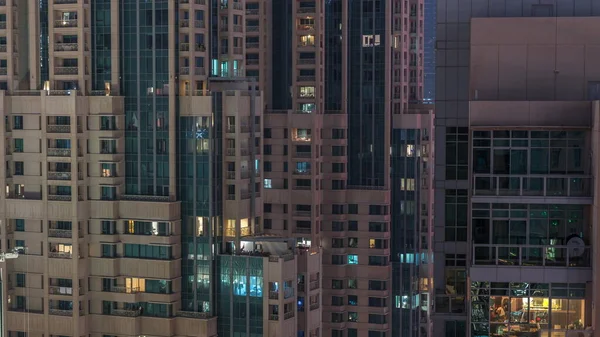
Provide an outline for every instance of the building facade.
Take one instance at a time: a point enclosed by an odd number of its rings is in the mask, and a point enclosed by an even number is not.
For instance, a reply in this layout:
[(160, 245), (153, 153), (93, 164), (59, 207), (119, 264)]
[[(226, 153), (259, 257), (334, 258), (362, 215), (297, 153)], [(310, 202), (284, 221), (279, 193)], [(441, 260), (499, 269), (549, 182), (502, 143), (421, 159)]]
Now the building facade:
[(438, 13), (438, 32), (445, 32), (441, 40), (438, 34), (438, 59), (436, 110), (436, 138), (446, 140), (436, 153), (436, 187), (435, 260), (445, 262), (436, 264), (434, 272), (435, 294), (434, 336), (506, 336), (514, 334), (534, 334), (538, 336), (555, 336), (590, 335), (599, 320), (593, 305), (599, 294), (594, 286), (597, 262), (595, 244), (597, 240), (595, 201), (598, 160), (596, 153), (598, 116), (597, 75), (594, 61), (598, 37), (589, 30), (600, 22), (593, 7), (581, 7), (575, 2), (570, 4), (544, 4), (495, 6), (478, 4), (468, 13), (444, 3)]
[(23, 255), (2, 267), (2, 333), (11, 336), (284, 336), (385, 337), (393, 335), (428, 336), (430, 323), (433, 137), (433, 109), (416, 105), (422, 100), (424, 7), (419, 0), (378, 1), (158, 0), (5, 0), (0, 2), (0, 103), (5, 125), (0, 132), (5, 163), (0, 169), (0, 179), (7, 191), (0, 197), (1, 248), (26, 247)]

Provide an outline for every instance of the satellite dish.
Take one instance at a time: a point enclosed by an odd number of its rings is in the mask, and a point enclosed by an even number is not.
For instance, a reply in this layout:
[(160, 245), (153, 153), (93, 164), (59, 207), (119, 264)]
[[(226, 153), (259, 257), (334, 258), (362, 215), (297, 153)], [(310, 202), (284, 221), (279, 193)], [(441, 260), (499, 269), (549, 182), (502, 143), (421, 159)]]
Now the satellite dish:
[(567, 247), (569, 255), (569, 257), (579, 257), (583, 255), (585, 250), (585, 244), (584, 240), (580, 237), (576, 235), (574, 235), (567, 238)]

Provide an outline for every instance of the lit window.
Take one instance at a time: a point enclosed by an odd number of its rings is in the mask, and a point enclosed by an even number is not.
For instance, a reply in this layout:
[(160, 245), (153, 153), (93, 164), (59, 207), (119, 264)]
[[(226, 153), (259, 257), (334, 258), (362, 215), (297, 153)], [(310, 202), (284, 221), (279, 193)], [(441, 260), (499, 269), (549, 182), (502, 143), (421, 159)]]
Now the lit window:
[(271, 189), (272, 187), (272, 180), (270, 179), (264, 179), (263, 187), (266, 189)]
[(380, 35), (363, 35), (363, 47), (368, 47), (379, 46), (380, 44)]
[(350, 255), (348, 255), (348, 264), (352, 264), (354, 265), (358, 264), (358, 255), (352, 254)]
[(301, 98), (314, 98), (315, 96), (315, 87), (313, 86), (301, 86), (299, 89), (299, 94)]

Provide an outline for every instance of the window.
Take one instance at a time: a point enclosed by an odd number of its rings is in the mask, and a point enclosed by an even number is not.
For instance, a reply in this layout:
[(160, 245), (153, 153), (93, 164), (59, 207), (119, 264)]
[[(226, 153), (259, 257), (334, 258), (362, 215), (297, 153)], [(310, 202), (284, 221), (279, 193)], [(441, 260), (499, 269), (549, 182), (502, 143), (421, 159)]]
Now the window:
[(455, 190), (450, 189), (446, 190), (445, 205), (445, 241), (454, 241), (465, 242), (467, 239), (467, 229), (468, 207), (468, 190)]
[(26, 274), (22, 273), (17, 273), (16, 276), (16, 287), (26, 287)]
[(25, 220), (23, 219), (15, 219), (15, 231), (24, 232), (25, 230)]
[(18, 130), (22, 130), (23, 128), (23, 116), (13, 116), (13, 129)]
[(464, 127), (446, 127), (446, 180), (464, 180), (468, 179), (468, 155), (464, 155), (468, 153), (468, 128)]
[(445, 322), (445, 337), (462, 337), (467, 335), (466, 332), (466, 322), (464, 321), (460, 321), (448, 320), (446, 321)]
[(382, 291), (387, 290), (387, 283), (386, 281), (374, 280), (369, 280), (369, 290), (373, 290)]
[(357, 248), (358, 246), (358, 238), (354, 237), (350, 237), (349, 239), (348, 237), (348, 247), (351, 248)]
[(101, 222), (101, 234), (108, 235), (112, 235), (116, 233), (116, 229), (115, 231), (116, 225), (116, 221), (104, 220), (102, 221)]
[(263, 181), (263, 188), (267, 189), (271, 189), (272, 187), (272, 180), (269, 178), (265, 178)]
[(315, 87), (313, 86), (301, 86), (299, 89), (299, 97), (302, 98), (314, 98), (315, 96)]
[(348, 322), (358, 322), (358, 313), (356, 312), (348, 312)]
[(384, 266), (388, 265), (388, 257), (386, 256), (369, 256), (369, 265), (376, 266)]
[(136, 244), (124, 244), (124, 253), (125, 257), (152, 259), (169, 260), (171, 257), (171, 247), (169, 246), (150, 245)]
[(116, 154), (117, 152), (117, 140), (111, 139), (107, 140), (100, 140), (100, 153), (103, 154)]
[(351, 254), (347, 256), (348, 264), (352, 264), (354, 265), (358, 264), (358, 255), (352, 254)]
[(101, 200), (116, 200), (117, 193), (116, 190), (116, 186), (101, 186)]
[(342, 238), (332, 238), (332, 248), (344, 248), (344, 243)]
[(343, 146), (332, 146), (332, 156), (345, 156), (345, 147)]
[(331, 259), (333, 265), (344, 265), (346, 262), (346, 256), (342, 255), (332, 255)]
[(358, 296), (354, 295), (348, 295), (348, 305), (353, 306), (357, 306), (358, 304)]
[(347, 280), (347, 283), (348, 289), (357, 289), (357, 280), (352, 278), (351, 278)]
[(369, 306), (372, 307), (387, 307), (386, 298), (378, 297), (369, 297)]
[(337, 280), (333, 279), (332, 282), (332, 289), (344, 289), (344, 281), (342, 280)]
[(116, 167), (116, 163), (102, 163), (101, 166), (101, 176), (104, 177), (116, 177), (117, 175)]
[(332, 163), (332, 173), (344, 173), (345, 171), (345, 167), (344, 163)]
[(386, 324), (387, 322), (386, 316), (384, 315), (373, 314), (369, 314), (369, 323), (372, 324)]
[(363, 35), (363, 47), (370, 47), (379, 46), (381, 42), (381, 40), (380, 35)]
[(108, 258), (112, 258), (116, 257), (116, 245), (112, 244), (102, 244), (101, 247), (102, 250), (101, 257)]
[(350, 220), (352, 221), (348, 221), (348, 231), (358, 231), (358, 221)]
[(23, 139), (14, 139), (14, 152), (18, 153), (22, 153), (24, 150), (24, 144)]
[(348, 204), (348, 214), (358, 214), (358, 205), (356, 204)]
[(20, 161), (16, 161), (15, 163), (14, 161), (14, 174), (15, 176), (19, 176), (24, 175), (24, 162)]
[(333, 221), (332, 224), (332, 231), (336, 232), (343, 231), (344, 231), (344, 222), (338, 221)]

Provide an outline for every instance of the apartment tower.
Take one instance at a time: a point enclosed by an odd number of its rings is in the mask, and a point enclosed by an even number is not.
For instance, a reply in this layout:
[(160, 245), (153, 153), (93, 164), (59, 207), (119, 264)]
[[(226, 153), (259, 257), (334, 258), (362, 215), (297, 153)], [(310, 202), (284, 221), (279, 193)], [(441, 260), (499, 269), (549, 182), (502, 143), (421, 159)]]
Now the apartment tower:
[(566, 1), (552, 3), (498, 2), (473, 2), (467, 7), (442, 0), (438, 3), (436, 117), (436, 138), (446, 141), (443, 146), (437, 146), (435, 178), (435, 263), (434, 273), (435, 295), (434, 336), (503, 336), (514, 335), (559, 336), (587, 336), (597, 327), (598, 313), (593, 304), (597, 301), (597, 250), (594, 243), (598, 240), (596, 206), (598, 163), (597, 151), (598, 99), (599, 80), (596, 66), (598, 37), (591, 31), (600, 21), (596, 0), (585, 3)]
[(11, 336), (302, 336), (387, 337), (393, 334), (426, 336), (430, 330), (429, 314), (431, 223), (432, 109), (418, 105), (423, 95), (423, 3), (418, 1), (164, 0), (0, 0), (0, 109), (6, 123), (0, 132), (4, 162), (0, 177), (7, 191), (0, 197), (1, 249), (24, 247), (20, 258), (8, 260), (2, 270), (2, 333)]

